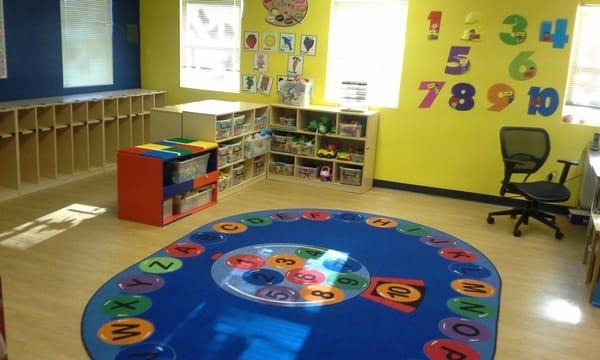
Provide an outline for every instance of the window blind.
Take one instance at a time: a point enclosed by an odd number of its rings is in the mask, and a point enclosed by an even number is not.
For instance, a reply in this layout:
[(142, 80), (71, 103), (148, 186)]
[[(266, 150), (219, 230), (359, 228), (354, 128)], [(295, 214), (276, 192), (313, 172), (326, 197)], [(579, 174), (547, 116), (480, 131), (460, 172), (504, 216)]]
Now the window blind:
[(112, 34), (112, 5), (111, 0), (60, 0), (61, 17), (62, 50), (63, 72), (63, 87), (78, 87), (98, 85), (108, 85), (113, 84), (113, 57)]
[(340, 85), (342, 81), (352, 81), (367, 82), (367, 100), (369, 105), (393, 108), (397, 107), (402, 69), (408, 8), (408, 0), (332, 0), (326, 83), (326, 99), (330, 101), (339, 102), (340, 95)]
[(239, 92), (240, 88), (241, 1), (242, 0), (182, 0), (181, 49), (181, 77), (180, 82), (182, 87), (227, 92)]
[(597, 36), (597, 24), (600, 23), (600, 6), (594, 5), (580, 5), (578, 9), (572, 48), (571, 53), (569, 75), (567, 83), (566, 100), (566, 105), (584, 106), (593, 107), (600, 107), (600, 63), (598, 60), (600, 57), (600, 37)]

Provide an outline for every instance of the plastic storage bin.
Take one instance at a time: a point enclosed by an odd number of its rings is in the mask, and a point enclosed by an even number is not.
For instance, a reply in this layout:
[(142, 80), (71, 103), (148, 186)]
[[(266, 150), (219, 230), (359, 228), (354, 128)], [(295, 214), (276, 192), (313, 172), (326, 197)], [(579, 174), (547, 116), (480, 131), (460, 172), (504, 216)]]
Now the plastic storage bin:
[(244, 168), (245, 168), (244, 164), (240, 164), (232, 168), (231, 182), (231, 186), (235, 186), (239, 184), (243, 181), (244, 177)]
[(294, 174), (294, 165), (288, 163), (276, 161), (272, 161), (270, 164), (270, 172), (277, 175), (293, 176)]
[(313, 145), (299, 144), (292, 144), (291, 147), (291, 151), (293, 154), (309, 156), (315, 156), (315, 146)]
[(241, 135), (244, 131), (244, 125), (246, 124), (245, 115), (241, 115), (237, 116), (234, 116), (233, 123), (233, 136)]
[(296, 176), (301, 178), (308, 179), (317, 179), (319, 170), (319, 167), (301, 166), (297, 166), (296, 169)]
[(229, 163), (235, 162), (241, 159), (242, 159), (242, 151), (243, 143), (244, 142), (240, 141), (239, 142), (231, 144), (229, 144), (229, 152), (228, 159)]
[(339, 134), (343, 136), (352, 137), (362, 137), (364, 136), (363, 131), (363, 125), (359, 123), (353, 124), (355, 123), (340, 123), (339, 126)]
[(347, 185), (360, 186), (362, 182), (362, 169), (352, 168), (340, 166), (340, 183)]
[(198, 156), (195, 156), (186, 160), (179, 161), (177, 160), (168, 162), (167, 164), (170, 175), (171, 181), (177, 184), (192, 180), (197, 177), (202, 176), (206, 174), (208, 161), (210, 153), (206, 153)]
[(278, 124), (282, 126), (284, 126), (295, 127), (297, 121), (295, 117), (287, 116), (280, 116), (278, 120)]
[(264, 173), (264, 158), (259, 158), (261, 159), (256, 159), (254, 160), (253, 177), (258, 176)]
[(229, 154), (230, 150), (228, 145), (221, 145), (218, 150), (218, 166), (220, 167), (226, 165), (229, 161)]
[(163, 221), (172, 216), (173, 214), (173, 199), (171, 198), (168, 199), (163, 201)]
[(231, 119), (218, 119), (216, 122), (216, 139), (218, 140), (226, 138), (230, 136), (231, 136)]
[(359, 163), (363, 163), (364, 161), (364, 154), (360, 153), (352, 153), (351, 156), (351, 161)]
[(268, 121), (268, 112), (265, 112), (265, 113), (255, 118), (255, 125), (254, 129), (257, 130), (261, 130), (265, 128), (266, 128)]
[(271, 136), (267, 137), (254, 139), (249, 138), (246, 140), (244, 140), (244, 155), (246, 159), (248, 159), (265, 154), (269, 149), (271, 145)]
[(218, 192), (222, 192), (229, 188), (231, 185), (231, 178), (230, 174), (226, 173), (221, 173), (219, 177), (218, 184)]
[(272, 141), (271, 146), (271, 150), (273, 151), (280, 152), (284, 152), (291, 153), (292, 142), (293, 136), (274, 135)]
[(211, 200), (213, 186), (206, 188), (202, 188), (196, 191), (192, 191), (184, 194), (176, 195), (173, 201), (173, 209), (175, 214), (181, 214), (206, 204), (210, 202)]

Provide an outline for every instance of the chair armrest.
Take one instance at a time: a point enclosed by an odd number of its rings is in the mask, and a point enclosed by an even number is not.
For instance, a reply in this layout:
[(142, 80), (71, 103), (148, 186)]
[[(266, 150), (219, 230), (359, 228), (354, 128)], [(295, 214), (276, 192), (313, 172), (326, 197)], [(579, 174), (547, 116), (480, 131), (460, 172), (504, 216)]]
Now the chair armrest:
[(559, 182), (559, 184), (563, 185), (566, 180), (569, 171), (571, 166), (574, 165), (579, 165), (579, 161), (567, 160), (558, 160), (557, 162), (561, 163), (563, 164), (563, 168), (561, 174)]
[(574, 160), (557, 160), (557, 162), (565, 164), (574, 165), (579, 165), (579, 162)]

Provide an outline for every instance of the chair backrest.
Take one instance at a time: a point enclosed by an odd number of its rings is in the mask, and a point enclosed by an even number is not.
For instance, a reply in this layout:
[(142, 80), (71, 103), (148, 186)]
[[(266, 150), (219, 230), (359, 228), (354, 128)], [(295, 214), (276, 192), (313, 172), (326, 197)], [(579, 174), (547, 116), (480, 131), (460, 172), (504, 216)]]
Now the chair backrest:
[[(512, 173), (530, 174), (536, 172), (545, 162), (550, 152), (550, 141), (549, 136), (546, 130), (542, 128), (522, 127), (503, 127), (500, 131), (500, 138), (502, 154), (503, 158), (508, 158), (527, 162), (524, 164), (515, 164)], [(505, 168), (510, 165), (505, 162)]]

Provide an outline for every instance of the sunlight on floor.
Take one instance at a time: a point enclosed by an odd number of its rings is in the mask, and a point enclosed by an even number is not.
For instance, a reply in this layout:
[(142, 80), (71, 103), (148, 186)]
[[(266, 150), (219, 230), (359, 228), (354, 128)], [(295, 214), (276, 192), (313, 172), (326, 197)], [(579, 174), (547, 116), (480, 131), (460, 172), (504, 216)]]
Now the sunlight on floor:
[(6, 247), (21, 250), (25, 250), (57, 235), (80, 224), (85, 220), (91, 219), (106, 212), (106, 209), (88, 205), (78, 204), (71, 204), (71, 205), (31, 221), (18, 226), (11, 230), (0, 234), (0, 245)]
[(547, 303), (544, 310), (547, 317), (548, 317), (555, 321), (573, 324), (577, 324), (581, 322), (582, 316), (582, 312), (579, 306), (573, 304), (566, 300), (562, 299), (554, 299)]

